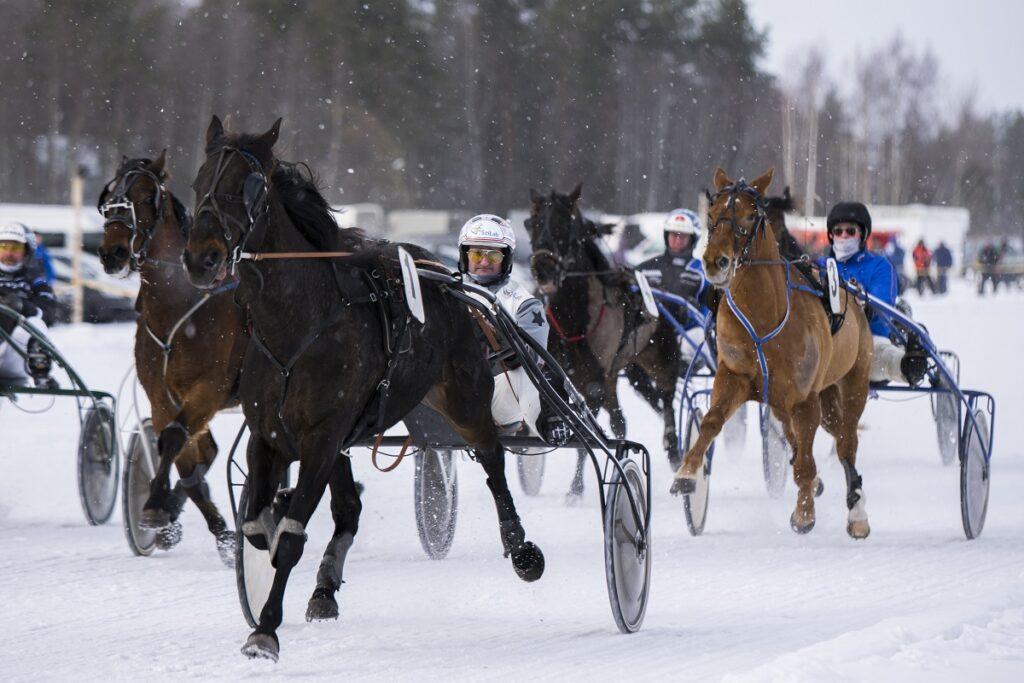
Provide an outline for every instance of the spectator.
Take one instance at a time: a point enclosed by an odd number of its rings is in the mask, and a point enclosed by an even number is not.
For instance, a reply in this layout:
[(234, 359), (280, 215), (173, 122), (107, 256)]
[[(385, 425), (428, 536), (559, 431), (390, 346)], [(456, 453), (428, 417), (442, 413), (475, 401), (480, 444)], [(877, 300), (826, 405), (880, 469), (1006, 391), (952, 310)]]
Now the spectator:
[(1000, 253), (992, 242), (986, 242), (980, 251), (978, 257), (980, 268), (981, 277), (979, 281), (978, 294), (983, 296), (986, 281), (991, 282), (993, 294), (997, 291), (998, 282), (997, 271), (1000, 260)]
[(885, 255), (892, 265), (896, 273), (898, 282), (898, 294), (901, 294), (906, 288), (907, 284), (904, 266), (905, 255), (905, 251), (899, 243), (898, 237), (894, 236), (887, 244), (885, 248)]
[(919, 296), (923, 296), (924, 288), (926, 284), (929, 291), (934, 294), (935, 287), (930, 274), (931, 262), (932, 257), (931, 253), (925, 245), (922, 238), (916, 245), (912, 253), (916, 274), (916, 281), (915, 285), (918, 292)]
[(933, 257), (936, 268), (937, 279), (936, 288), (938, 294), (945, 294), (948, 290), (948, 273), (953, 265), (952, 253), (945, 244), (944, 241), (940, 241), (939, 245), (933, 253)]

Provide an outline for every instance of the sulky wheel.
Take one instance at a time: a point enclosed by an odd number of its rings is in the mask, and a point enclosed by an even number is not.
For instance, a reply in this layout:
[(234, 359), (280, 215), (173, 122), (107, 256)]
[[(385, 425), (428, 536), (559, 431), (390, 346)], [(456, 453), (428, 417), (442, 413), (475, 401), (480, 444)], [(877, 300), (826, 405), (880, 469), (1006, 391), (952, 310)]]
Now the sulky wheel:
[(526, 453), (517, 455), (517, 468), (520, 482), (523, 492), (529, 496), (535, 496), (539, 494), (543, 480), (546, 456), (542, 452), (537, 454)]
[(80, 436), (78, 452), (78, 478), (80, 498), (86, 518), (92, 526), (104, 524), (111, 516), (116, 500), (119, 470), (115, 418), (110, 406), (96, 401), (86, 412)]
[(454, 538), (458, 509), (458, 481), (454, 451), (427, 448), (417, 453), (415, 461), (414, 494), (417, 529), (422, 548), (431, 559), (444, 559), (448, 553)]
[(235, 562), (236, 584), (243, 616), (252, 628), (256, 628), (263, 608), (269, 596), (275, 574), (268, 551), (257, 549), (244, 535), (241, 530), (243, 513), (247, 506), (248, 484), (242, 486), (238, 502), (239, 513), (235, 521), (236, 529)]
[[(931, 405), (936, 427), (937, 438), (940, 455), (943, 465), (950, 465), (956, 461), (959, 450), (960, 427), (961, 423), (960, 402), (958, 396), (950, 390), (949, 393), (938, 392), (931, 394)], [(959, 362), (956, 356), (950, 352), (941, 352), (943, 361), (953, 374), (955, 381), (959, 381)], [(940, 376), (937, 386), (941, 389), (951, 389), (947, 381)]]
[(725, 423), (722, 431), (723, 439), (723, 445), (727, 454), (731, 457), (735, 457), (740, 456), (743, 452), (746, 444), (747, 424), (747, 404), (742, 404), (733, 415)]
[[(642, 624), (646, 610), (650, 585), (652, 555), (650, 547), (650, 535), (642, 529), (650, 502), (640, 467), (633, 460), (621, 460), (622, 471), (614, 469), (609, 487), (604, 515), (605, 562), (608, 593), (614, 620), (622, 633), (635, 633)], [(628, 486), (638, 507), (635, 513), (625, 486)]]
[[(696, 488), (694, 492), (684, 496), (684, 512), (688, 529), (692, 535), (697, 536), (703, 533), (708, 510), (711, 464), (715, 448), (715, 442), (712, 443), (705, 455), (701, 466), (697, 473)], [(687, 449), (691, 448), (698, 438), (700, 425), (704, 414), (696, 407), (690, 414), (684, 438)]]
[(159, 460), (156, 435), (151, 420), (147, 417), (130, 437), (126, 455), (122, 480), (122, 501), (123, 523), (128, 545), (135, 556), (150, 556), (156, 546), (157, 531), (144, 529), (139, 526), (144, 505), (150, 493), (150, 481), (154, 478)]
[(982, 532), (986, 517), (990, 483), (990, 462), (986, 460), (986, 454), (989, 450), (989, 432), (987, 416), (980, 410), (975, 410), (974, 415), (977, 426), (967, 418), (961, 449), (960, 471), (961, 510), (964, 532), (968, 539), (977, 538)]
[(792, 451), (784, 432), (781, 422), (771, 413), (770, 409), (761, 404), (759, 408), (761, 412), (761, 424), (763, 468), (767, 491), (770, 497), (776, 499), (782, 496), (789, 473)]

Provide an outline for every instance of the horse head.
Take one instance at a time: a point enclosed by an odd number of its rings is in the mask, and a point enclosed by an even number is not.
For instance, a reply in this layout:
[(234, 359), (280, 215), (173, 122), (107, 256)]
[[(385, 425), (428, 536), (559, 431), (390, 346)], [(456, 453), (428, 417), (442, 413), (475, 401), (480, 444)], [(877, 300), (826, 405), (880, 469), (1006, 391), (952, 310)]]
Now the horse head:
[(749, 261), (751, 253), (768, 229), (764, 193), (772, 180), (773, 168), (769, 170), (748, 184), (744, 179), (733, 181), (721, 168), (717, 168), (714, 179), (716, 193), (709, 196), (706, 246), (702, 258), (704, 269), (708, 280), (715, 286), (722, 289), (728, 288), (738, 267)]
[(270, 183), (275, 164), (273, 148), (279, 136), (281, 119), (277, 120), (267, 131), (258, 135), (228, 133), (217, 116), (213, 116), (206, 134), (206, 158), (192, 185), (195, 195), (195, 214), (182, 258), (192, 283), (199, 288), (208, 289), (217, 286), (238, 261), (256, 225), (268, 210)]
[(170, 200), (169, 194), (164, 185), (168, 175), (165, 169), (166, 153), (166, 148), (157, 159), (123, 157), (115, 177), (103, 187), (96, 207), (105, 219), (103, 238), (98, 250), (105, 272), (126, 277), (130, 271), (137, 271), (145, 257), (149, 244)]
[(587, 226), (577, 206), (582, 190), (582, 184), (578, 184), (570, 194), (562, 194), (553, 189), (549, 195), (543, 195), (531, 189), (531, 212), (525, 223), (533, 251), (531, 258), (531, 271), (541, 291), (549, 295), (557, 291), (565, 272), (578, 266), (582, 253), (582, 239), (587, 237)]

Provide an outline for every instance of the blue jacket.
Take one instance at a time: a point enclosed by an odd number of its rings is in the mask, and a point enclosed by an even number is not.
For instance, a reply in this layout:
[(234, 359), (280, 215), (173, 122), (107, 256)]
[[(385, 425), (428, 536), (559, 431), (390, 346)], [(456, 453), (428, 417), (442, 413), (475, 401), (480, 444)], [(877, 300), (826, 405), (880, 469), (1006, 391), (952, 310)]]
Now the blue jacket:
[[(689, 300), (697, 308), (707, 315), (707, 308), (701, 304), (701, 296), (707, 288), (707, 281), (704, 275), (701, 260), (692, 257), (689, 253), (682, 255), (674, 255), (667, 252), (638, 264), (637, 269), (644, 273), (652, 287), (658, 288)], [(673, 316), (688, 330), (698, 326), (697, 322), (691, 318), (688, 311), (682, 307), (662, 302)]]
[[(863, 249), (845, 261), (837, 261), (839, 276), (846, 280), (855, 279), (870, 294), (880, 300), (891, 305), (895, 305), (898, 289), (897, 277), (893, 264), (885, 257)], [(870, 326), (873, 336), (889, 337), (890, 327), (881, 316), (869, 314)], [(824, 259), (820, 263), (824, 267)]]

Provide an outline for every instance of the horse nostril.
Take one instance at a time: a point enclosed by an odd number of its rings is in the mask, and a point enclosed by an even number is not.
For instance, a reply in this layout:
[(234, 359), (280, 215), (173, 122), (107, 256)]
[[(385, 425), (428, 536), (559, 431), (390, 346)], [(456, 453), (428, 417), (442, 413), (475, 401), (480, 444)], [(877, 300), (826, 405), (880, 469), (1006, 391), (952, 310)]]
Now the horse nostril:
[(220, 253), (211, 249), (204, 254), (203, 263), (204, 268), (211, 269), (219, 265), (220, 259)]
[(114, 258), (120, 260), (128, 258), (128, 251), (125, 247), (121, 246), (117, 246), (112, 250), (111, 255)]
[(730, 260), (726, 257), (722, 256), (716, 260), (717, 267), (721, 270), (726, 270), (730, 264)]

